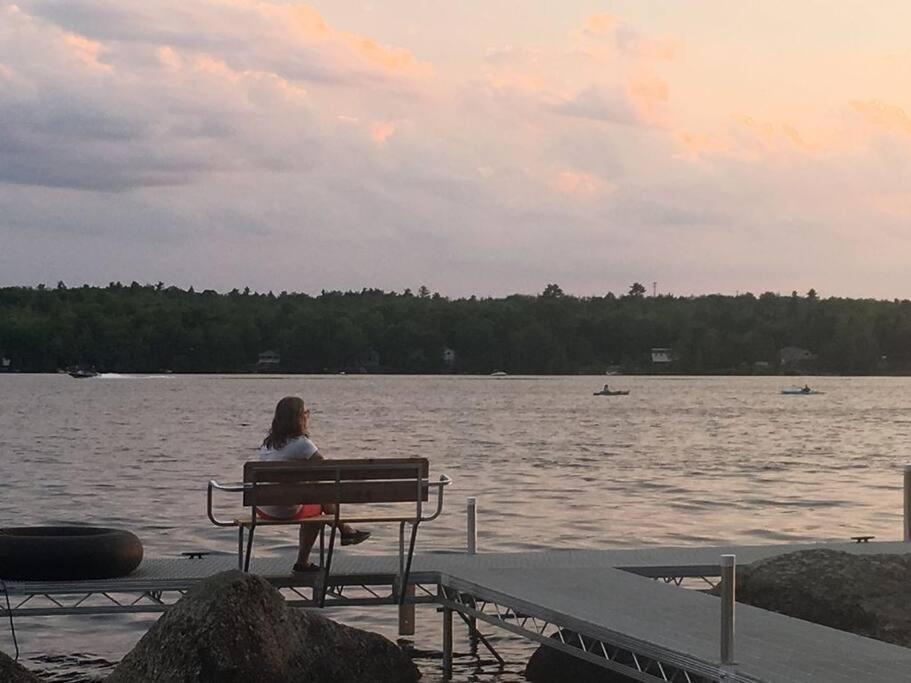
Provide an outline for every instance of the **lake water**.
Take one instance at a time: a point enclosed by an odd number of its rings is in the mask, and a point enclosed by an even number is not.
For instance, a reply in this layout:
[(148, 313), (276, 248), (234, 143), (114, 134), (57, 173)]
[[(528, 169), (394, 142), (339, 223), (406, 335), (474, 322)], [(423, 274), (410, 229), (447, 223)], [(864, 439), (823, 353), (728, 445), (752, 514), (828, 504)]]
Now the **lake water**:
[[(110, 376), (78, 381), (64, 375), (0, 375), (0, 526), (90, 523), (130, 528), (143, 539), (147, 557), (175, 556), (190, 549), (234, 553), (235, 533), (210, 526), (205, 514), (205, 483), (209, 479), (235, 480), (262, 440), (276, 401), (285, 394), (302, 394), (311, 409), (312, 437), (326, 456), (429, 456), (432, 476), (446, 472), (453, 480), (443, 518), (420, 529), (419, 549), (462, 549), (465, 542), (465, 497), (478, 496), (480, 551), (738, 543), (742, 544), (843, 539), (862, 534), (890, 540), (901, 536), (902, 466), (911, 460), (911, 378), (449, 377), (357, 376)], [(135, 643), (155, 617), (59, 617), (16, 620), (26, 665), (50, 673), (54, 681), (96, 680)], [(531, 647), (520, 639), (492, 630), (486, 631), (510, 663), (504, 671), (470, 655), (463, 630), (457, 627), (456, 681), (518, 682)], [(440, 619), (432, 609), (419, 609), (415, 647), (428, 652), (417, 660), (428, 681), (439, 681)], [(329, 613), (350, 624), (375, 629), (395, 639), (395, 608)], [(273, 529), (258, 535), (257, 555), (295, 547), (292, 529)], [(354, 552), (389, 554), (395, 551), (396, 529), (376, 526), (373, 538)], [(806, 381), (826, 393), (814, 396), (783, 396), (782, 387)], [(632, 392), (626, 397), (592, 397), (605, 381)], [(0, 649), (12, 653), (8, 626), (0, 623)]]

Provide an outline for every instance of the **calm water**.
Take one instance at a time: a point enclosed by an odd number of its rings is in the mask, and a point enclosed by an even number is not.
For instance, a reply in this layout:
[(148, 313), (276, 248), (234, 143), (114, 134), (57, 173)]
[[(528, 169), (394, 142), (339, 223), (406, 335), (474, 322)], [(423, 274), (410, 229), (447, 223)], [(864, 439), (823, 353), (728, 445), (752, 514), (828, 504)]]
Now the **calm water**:
[[(825, 540), (863, 534), (895, 539), (901, 532), (901, 466), (911, 460), (911, 380), (900, 378), (814, 378), (807, 380), (825, 395), (782, 396), (779, 389), (802, 378), (610, 378), (613, 386), (632, 390), (629, 397), (592, 397), (605, 377), (511, 378), (337, 376), (299, 377), (174, 376), (158, 377), (107, 376), (86, 381), (60, 376), (0, 375), (1, 525), (87, 523), (129, 527), (143, 539), (147, 557), (174, 556), (185, 550), (234, 551), (232, 531), (212, 528), (205, 517), (205, 482), (210, 478), (237, 479), (241, 462), (254, 456), (278, 397), (300, 393), (312, 408), (312, 436), (326, 456), (429, 455), (433, 474), (446, 473), (454, 479), (444, 517), (421, 529), (420, 549), (464, 547), (464, 497), (479, 496), (480, 549), (513, 550)], [(17, 628), (28, 666), (51, 672), (57, 680), (92, 680), (126, 652), (152, 622), (149, 617), (18, 619)], [(530, 648), (523, 641), (491, 631), (494, 641), (511, 662), (505, 672), (470, 655), (466, 641), (457, 642), (457, 681), (519, 681)], [(431, 609), (419, 610), (415, 647), (429, 652), (418, 660), (427, 680), (439, 681), (439, 618)], [(334, 612), (339, 619), (395, 636), (395, 609)], [(294, 547), (294, 531), (274, 528), (258, 537), (258, 555)], [(356, 552), (393, 553), (395, 529), (376, 527), (374, 539)], [(7, 625), (0, 623), (0, 650), (12, 652)]]

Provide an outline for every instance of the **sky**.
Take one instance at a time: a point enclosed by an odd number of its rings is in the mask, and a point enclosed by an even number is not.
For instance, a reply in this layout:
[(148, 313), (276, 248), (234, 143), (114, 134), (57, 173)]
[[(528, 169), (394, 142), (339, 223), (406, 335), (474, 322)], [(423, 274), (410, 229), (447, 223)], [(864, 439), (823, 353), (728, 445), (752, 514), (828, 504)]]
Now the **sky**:
[(163, 282), (184, 287), (318, 292), (323, 289), (416, 289), (421, 285), (450, 296), (538, 293), (550, 282), (581, 296), (625, 291), (634, 280), (676, 295), (817, 289), (821, 296), (911, 298), (911, 4), (870, 0), (642, 0), (531, 2), (527, 0), (258, 2), (251, 0), (27, 0), (0, 2), (0, 285)]

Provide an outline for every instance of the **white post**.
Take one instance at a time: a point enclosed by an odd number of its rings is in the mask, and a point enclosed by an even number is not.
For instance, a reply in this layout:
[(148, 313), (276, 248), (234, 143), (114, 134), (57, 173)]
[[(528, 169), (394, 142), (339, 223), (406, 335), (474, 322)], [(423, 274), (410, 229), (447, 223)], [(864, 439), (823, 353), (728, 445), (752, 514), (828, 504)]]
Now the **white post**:
[(904, 542), (911, 542), (911, 465), (907, 464), (904, 467), (904, 512), (903, 519), (904, 531), (903, 538)]
[(723, 554), (721, 558), (721, 635), (720, 652), (722, 664), (734, 664), (735, 608), (736, 555), (731, 554)]
[(477, 550), (477, 497), (467, 497), (467, 550), (468, 554), (476, 554)]

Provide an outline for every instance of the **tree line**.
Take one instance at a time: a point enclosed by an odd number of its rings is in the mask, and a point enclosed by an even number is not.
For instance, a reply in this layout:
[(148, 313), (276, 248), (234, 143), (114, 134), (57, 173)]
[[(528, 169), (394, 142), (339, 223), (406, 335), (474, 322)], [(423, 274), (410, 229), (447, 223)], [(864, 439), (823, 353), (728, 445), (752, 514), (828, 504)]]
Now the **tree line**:
[[(259, 354), (270, 349), (280, 355), (280, 364), (270, 369), (283, 372), (491, 373), (532, 374), (602, 373), (607, 370), (705, 374), (782, 372), (781, 349), (794, 346), (806, 350), (811, 358), (795, 370), (839, 374), (903, 374), (911, 371), (911, 302), (819, 297), (816, 292), (760, 295), (648, 296), (639, 282), (620, 295), (581, 297), (566, 295), (558, 285), (550, 284), (538, 295), (513, 295), (500, 298), (447, 298), (422, 287), (416, 291), (323, 291), (318, 297), (300, 293), (260, 293), (235, 289), (228, 293), (187, 290), (172, 286), (111, 283), (106, 287), (67, 287), (62, 281), (55, 287), (0, 287), (0, 358), (9, 359), (9, 369), (30, 372), (51, 372), (76, 365), (111, 372), (247, 372), (255, 370)], [(651, 348), (671, 348), (673, 362), (659, 365), (652, 363)]]

